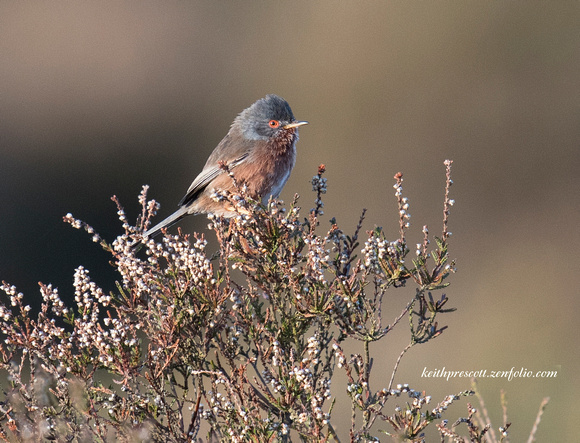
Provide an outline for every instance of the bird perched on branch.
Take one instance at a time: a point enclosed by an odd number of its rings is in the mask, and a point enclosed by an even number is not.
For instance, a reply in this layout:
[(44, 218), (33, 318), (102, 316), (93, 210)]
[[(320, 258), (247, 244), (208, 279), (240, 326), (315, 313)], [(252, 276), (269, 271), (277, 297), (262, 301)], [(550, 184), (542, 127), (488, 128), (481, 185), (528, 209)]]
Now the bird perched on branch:
[(286, 183), (295, 164), (296, 152), (295, 144), (298, 139), (298, 128), (309, 122), (296, 120), (288, 103), (280, 97), (271, 94), (257, 101), (238, 115), (233, 122), (228, 132), (211, 154), (201, 172), (193, 181), (186, 194), (179, 203), (179, 209), (161, 222), (144, 233), (144, 238), (150, 238), (158, 234), (162, 229), (170, 226), (189, 214), (210, 213), (219, 216), (231, 217), (237, 214), (229, 202), (217, 200), (211, 196), (217, 191), (235, 191), (235, 184), (230, 174), (235, 178), (235, 182), (245, 184), (247, 196), (266, 204), (270, 196), (277, 198)]

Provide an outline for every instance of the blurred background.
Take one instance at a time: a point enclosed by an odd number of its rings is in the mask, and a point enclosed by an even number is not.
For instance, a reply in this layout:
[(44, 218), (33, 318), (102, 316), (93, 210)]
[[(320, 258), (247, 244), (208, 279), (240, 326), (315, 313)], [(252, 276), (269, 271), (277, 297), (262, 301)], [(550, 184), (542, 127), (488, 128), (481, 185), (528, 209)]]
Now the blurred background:
[[(536, 441), (561, 441), (577, 435), (577, 400), (580, 394), (578, 322), (580, 187), (580, 59), (580, 3), (458, 2), (224, 2), (1, 2), (0, 13), (0, 278), (16, 285), (34, 307), (39, 305), (38, 280), (58, 286), (63, 297), (72, 297), (73, 269), (82, 264), (101, 287), (112, 291), (115, 277), (105, 253), (85, 234), (61, 222), (67, 212), (89, 223), (109, 241), (122, 232), (111, 196), (118, 195), (132, 220), (138, 215), (137, 195), (143, 183), (151, 186), (149, 196), (162, 203), (158, 220), (171, 213), (238, 112), (269, 92), (287, 98), (297, 118), (311, 123), (300, 131), (297, 165), (281, 196), (288, 202), (298, 192), (304, 210), (314, 205), (309, 181), (321, 162), (327, 165), (328, 190), (325, 209), (328, 219), (335, 216), (344, 231), (352, 233), (362, 208), (368, 208), (365, 230), (379, 224), (396, 239), (397, 217), (392, 175), (404, 172), (404, 195), (409, 197), (412, 226), (408, 237), (412, 246), (420, 240), (423, 223), (436, 235), (441, 227), (445, 158), (454, 159), (452, 198), (456, 200), (450, 222), (452, 254), (459, 268), (446, 292), (457, 312), (446, 317), (450, 328), (437, 340), (410, 350), (402, 362), (396, 381), (430, 393), (435, 401), (470, 387), (469, 379), (421, 379), (422, 369), (475, 370), (557, 370), (556, 379), (481, 379), (480, 386), (495, 426), (501, 425), (500, 389), (506, 389), (512, 441), (522, 441), (528, 436), (543, 396), (551, 397)], [(404, 334), (375, 349), (375, 387), (386, 386), (396, 357), (409, 339)], [(399, 313), (409, 296), (402, 290), (393, 293), (387, 323)], [(180, 225), (187, 230), (206, 231), (207, 221), (203, 216), (186, 218)], [(347, 405), (337, 404), (339, 434), (344, 436), (350, 423)], [(466, 416), (466, 399), (445, 418)]]

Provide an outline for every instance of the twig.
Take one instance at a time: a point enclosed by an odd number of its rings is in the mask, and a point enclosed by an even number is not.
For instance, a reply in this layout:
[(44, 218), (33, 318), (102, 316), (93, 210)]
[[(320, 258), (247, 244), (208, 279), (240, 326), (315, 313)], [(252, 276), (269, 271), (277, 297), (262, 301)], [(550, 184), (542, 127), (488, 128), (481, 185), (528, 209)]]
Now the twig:
[[(482, 396), (478, 389), (476, 378), (472, 378), (472, 387), (475, 392), (480, 404), (480, 410), (478, 410), (476, 415), (478, 419), (480, 427), (484, 427), (491, 422), (489, 415)], [(490, 435), (490, 439), (492, 443), (497, 443), (497, 438), (495, 434), (494, 429), (490, 427), (489, 429)]]
[(453, 183), (451, 176), (451, 166), (453, 162), (452, 160), (445, 160), (444, 164), (446, 167), (446, 183), (445, 190), (444, 207), (443, 226), (442, 239), (444, 243), (451, 234), (448, 230), (448, 221), (450, 210), (450, 206), (454, 205), (454, 200), (449, 199), (450, 188)]
[(545, 397), (542, 401), (535, 421), (529, 437), (527, 441), (527, 443), (533, 443), (535, 440), (535, 435), (536, 433), (544, 411), (550, 399), (549, 397)]
[(390, 391), (392, 387), (394, 381), (395, 375), (398, 369), (398, 367), (404, 354), (413, 346), (412, 342), (406, 346), (400, 354), (397, 360), (392, 373), (388, 387), (388, 391)]

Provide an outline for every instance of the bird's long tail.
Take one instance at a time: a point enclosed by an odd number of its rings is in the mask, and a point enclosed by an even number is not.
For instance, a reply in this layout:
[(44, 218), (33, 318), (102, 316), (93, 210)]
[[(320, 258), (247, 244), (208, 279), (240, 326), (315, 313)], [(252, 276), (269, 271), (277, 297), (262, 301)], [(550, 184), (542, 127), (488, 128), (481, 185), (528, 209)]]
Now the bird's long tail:
[(143, 234), (146, 239), (152, 238), (158, 234), (164, 228), (171, 226), (184, 217), (188, 214), (188, 208), (184, 206), (178, 209), (178, 210), (168, 217), (153, 227), (148, 230)]

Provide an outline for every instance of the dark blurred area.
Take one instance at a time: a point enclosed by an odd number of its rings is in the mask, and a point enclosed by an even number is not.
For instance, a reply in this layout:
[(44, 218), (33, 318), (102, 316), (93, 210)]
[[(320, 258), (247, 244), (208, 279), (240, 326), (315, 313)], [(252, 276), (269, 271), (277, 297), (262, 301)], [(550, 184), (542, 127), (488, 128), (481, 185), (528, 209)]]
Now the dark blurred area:
[[(379, 224), (397, 236), (397, 218), (392, 176), (398, 171), (404, 172), (404, 194), (411, 200), (411, 244), (420, 242), (423, 223), (436, 235), (441, 227), (445, 158), (454, 159), (451, 255), (457, 258), (458, 271), (446, 293), (458, 311), (448, 316), (450, 328), (434, 342), (413, 348), (403, 360), (396, 381), (429, 391), (435, 401), (470, 387), (468, 379), (421, 379), (422, 368), (509, 370), (558, 370), (557, 379), (479, 380), (493, 422), (501, 425), (500, 388), (506, 389), (512, 442), (527, 439), (542, 397), (551, 396), (536, 441), (560, 441), (577, 435), (577, 399), (580, 394), (578, 326), (580, 187), (580, 58), (580, 3), (458, 2), (162, 2), (1, 2), (0, 14), (0, 278), (18, 287), (33, 306), (39, 306), (38, 280), (58, 286), (63, 297), (72, 298), (73, 269), (82, 264), (101, 287), (112, 291), (116, 276), (108, 263), (109, 257), (85, 234), (61, 222), (67, 212), (89, 223), (109, 241), (122, 232), (111, 197), (117, 194), (133, 221), (139, 212), (137, 196), (143, 183), (151, 186), (149, 196), (162, 203), (159, 219), (170, 214), (238, 112), (269, 92), (287, 98), (297, 118), (311, 121), (300, 133), (297, 165), (281, 197), (288, 202), (298, 192), (305, 210), (314, 204), (309, 181), (320, 163), (326, 164), (329, 183), (325, 211), (348, 233), (353, 231), (362, 208), (368, 208), (365, 230)], [(384, 380), (375, 379), (374, 386), (387, 384), (393, 364), (408, 339), (402, 334), (400, 342), (387, 341), (388, 349), (375, 348), (375, 367), (385, 367)], [(179, 225), (188, 230), (206, 230), (207, 220), (202, 216), (186, 219)], [(393, 293), (391, 322), (400, 311), (409, 294)], [(466, 416), (465, 400), (445, 418)], [(336, 407), (346, 423), (350, 423), (348, 407)]]

